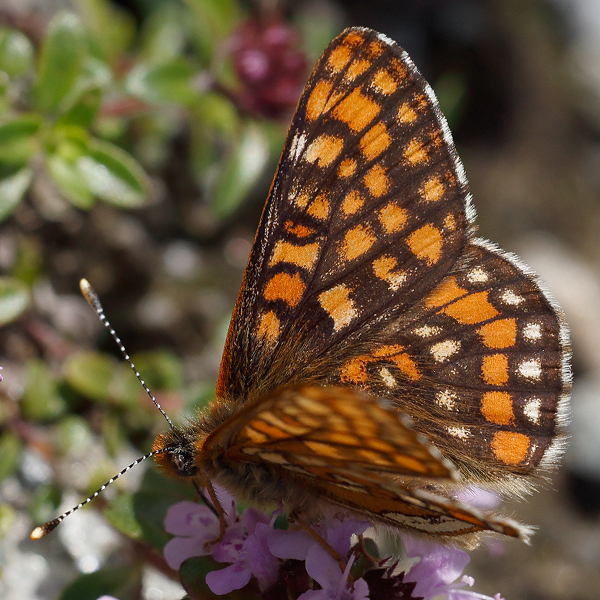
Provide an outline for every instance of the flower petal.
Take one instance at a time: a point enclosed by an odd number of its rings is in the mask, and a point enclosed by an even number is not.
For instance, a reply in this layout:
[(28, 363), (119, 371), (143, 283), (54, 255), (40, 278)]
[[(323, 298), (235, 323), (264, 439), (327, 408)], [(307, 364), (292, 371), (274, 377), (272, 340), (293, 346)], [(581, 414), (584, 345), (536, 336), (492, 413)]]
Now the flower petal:
[(207, 573), (205, 580), (212, 592), (218, 595), (222, 595), (227, 594), (234, 590), (241, 589), (247, 585), (251, 577), (251, 572), (241, 563), (235, 563), (225, 568)]
[(454, 548), (444, 547), (428, 542), (423, 542), (409, 538), (404, 538), (404, 547), (409, 557), (420, 556), (420, 561), (411, 568), (406, 575), (405, 580), (417, 582), (413, 592), (413, 596), (423, 596), (426, 600), (440, 594), (447, 592), (446, 588), (460, 576), (470, 559), (466, 552)]
[(337, 561), (326, 551), (319, 545), (315, 543), (309, 550), (307, 555), (305, 564), (307, 572), (324, 590), (329, 590), (334, 592), (334, 597), (337, 592), (343, 574)]
[(309, 549), (316, 543), (308, 534), (302, 531), (292, 531), (275, 529), (269, 533), (267, 541), (269, 548), (274, 556), (284, 559), (288, 559), (305, 560)]
[(171, 506), (168, 511), (164, 521), (165, 530), (169, 533), (182, 536), (193, 536), (206, 534), (206, 541), (213, 539), (218, 535), (218, 519), (207, 506), (202, 505), (189, 501), (181, 501)]
[(187, 559), (194, 556), (202, 556), (208, 554), (204, 549), (205, 539), (200, 537), (175, 537), (166, 544), (163, 551), (164, 556), (167, 563), (171, 568), (178, 570), (183, 562)]
[(349, 518), (345, 520), (333, 527), (328, 527), (326, 538), (328, 543), (345, 558), (347, 556), (351, 546), (351, 539), (353, 534), (360, 535), (371, 525), (368, 523)]

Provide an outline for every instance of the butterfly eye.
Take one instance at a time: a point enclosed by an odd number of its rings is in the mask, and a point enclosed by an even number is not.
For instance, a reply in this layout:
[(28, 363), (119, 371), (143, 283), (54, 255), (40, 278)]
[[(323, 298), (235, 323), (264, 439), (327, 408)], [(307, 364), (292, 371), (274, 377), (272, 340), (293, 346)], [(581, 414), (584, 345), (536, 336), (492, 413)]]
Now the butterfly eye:
[(188, 452), (184, 451), (178, 451), (177, 453), (169, 454), (171, 466), (177, 475), (184, 477), (189, 477), (193, 476), (197, 473), (198, 469), (193, 463), (192, 455)]

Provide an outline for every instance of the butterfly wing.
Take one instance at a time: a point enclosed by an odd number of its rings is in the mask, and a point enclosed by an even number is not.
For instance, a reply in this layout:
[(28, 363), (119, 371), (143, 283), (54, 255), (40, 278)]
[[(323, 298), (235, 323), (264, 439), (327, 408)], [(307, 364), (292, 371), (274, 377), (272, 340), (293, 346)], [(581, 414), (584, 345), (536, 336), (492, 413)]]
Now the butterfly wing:
[(456, 470), (423, 436), (415, 431), (405, 417), (386, 402), (356, 390), (342, 388), (303, 386), (283, 386), (256, 402), (249, 404), (207, 438), (202, 450), (210, 455), (217, 447), (231, 474), (239, 468), (242, 477), (246, 473), (245, 464), (252, 463), (264, 471), (262, 494), (266, 490), (268, 481), (287, 479), (286, 489), (291, 490), (289, 502), (295, 510), (294, 499), (304, 497), (297, 490), (310, 490), (316, 504), (325, 498), (328, 502), (384, 523), (427, 534), (454, 537), (485, 531), (492, 531), (515, 537), (527, 538), (528, 530), (513, 521), (484, 514), (451, 498), (407, 485), (417, 476), (421, 482), (451, 482), (456, 476)]
[(432, 91), (403, 50), (384, 36), (365, 29), (348, 29), (335, 39), (323, 53), (300, 99), (261, 220), (230, 325), (217, 386), (217, 396), (244, 402), (287, 383), (322, 379), (358, 342), (372, 337), (391, 314), (401, 314), (426, 295), (443, 279), (462, 252), (467, 238), (467, 184), (448, 129)]

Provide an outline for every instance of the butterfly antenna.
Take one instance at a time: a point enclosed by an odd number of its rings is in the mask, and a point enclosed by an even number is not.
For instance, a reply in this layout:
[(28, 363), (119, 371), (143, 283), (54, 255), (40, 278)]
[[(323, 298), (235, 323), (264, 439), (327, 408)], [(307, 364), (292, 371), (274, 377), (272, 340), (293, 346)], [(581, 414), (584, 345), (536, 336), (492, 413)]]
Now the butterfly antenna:
[(81, 279), (80, 284), (80, 288), (84, 297), (96, 313), (101, 322), (108, 331), (117, 344), (122, 354), (146, 392), (156, 407), (161, 413), (168, 423), (172, 430), (174, 427), (172, 421), (160, 405), (141, 376), (127, 352), (121, 340), (118, 336), (105, 315), (104, 310), (99, 299), (98, 295), (86, 279)]
[(30, 539), (35, 540), (41, 539), (52, 531), (67, 517), (93, 500), (99, 495), (110, 485), (131, 469), (143, 461), (155, 455), (166, 451), (165, 447), (161, 449), (153, 451), (137, 459), (114, 476), (104, 484), (96, 491), (85, 500), (52, 520), (42, 525), (35, 528), (30, 535)]

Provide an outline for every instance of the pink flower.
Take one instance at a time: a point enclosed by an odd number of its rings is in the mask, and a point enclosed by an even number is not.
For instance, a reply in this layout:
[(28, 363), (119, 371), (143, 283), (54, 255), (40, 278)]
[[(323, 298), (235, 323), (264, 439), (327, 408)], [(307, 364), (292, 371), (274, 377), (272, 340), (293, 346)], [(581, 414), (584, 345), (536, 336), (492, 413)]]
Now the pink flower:
[[(463, 589), (467, 584), (470, 588), (474, 584), (474, 579), (465, 575), (457, 582), (470, 559), (467, 553), (459, 549), (441, 546), (433, 543), (420, 541), (408, 537), (403, 539), (405, 551), (408, 557), (420, 557), (419, 562), (410, 569), (403, 580), (417, 583), (413, 592), (414, 597), (422, 597), (426, 600), (442, 595), (449, 600), (492, 600), (489, 596)], [(494, 600), (503, 600), (500, 595), (496, 593)]]

